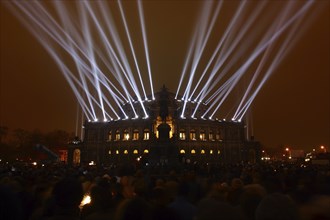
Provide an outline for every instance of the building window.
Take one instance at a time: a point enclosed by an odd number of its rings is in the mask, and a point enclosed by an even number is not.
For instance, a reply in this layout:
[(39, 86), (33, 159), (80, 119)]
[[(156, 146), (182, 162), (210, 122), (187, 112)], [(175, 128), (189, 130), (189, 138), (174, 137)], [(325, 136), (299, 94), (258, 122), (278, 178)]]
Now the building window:
[(201, 130), (200, 135), (200, 140), (205, 141), (206, 141), (206, 137), (205, 132), (204, 130)]
[(191, 151), (191, 154), (195, 154), (196, 152), (193, 148)]
[(136, 148), (133, 152), (133, 154), (138, 154), (138, 150)]
[(117, 141), (120, 140), (120, 131), (118, 130), (116, 130), (115, 140)]
[(205, 150), (202, 149), (201, 152), (201, 154), (205, 154)]
[(180, 152), (180, 154), (185, 154), (185, 150), (181, 149)]
[(127, 140), (125, 141), (129, 140), (129, 133), (127, 129), (125, 129), (124, 132), (124, 140)]
[(111, 141), (112, 139), (112, 132), (110, 130), (108, 133), (108, 141)]
[(184, 129), (180, 129), (179, 134), (180, 141), (181, 140), (185, 140), (186, 138), (185, 130)]
[(144, 151), (144, 154), (148, 154), (149, 152), (146, 148)]
[(193, 128), (190, 132), (190, 140), (196, 140), (196, 132)]
[(128, 154), (128, 150), (124, 150), (124, 154)]
[(108, 154), (111, 155), (111, 150), (110, 151), (109, 149)]
[(119, 154), (119, 150), (116, 150), (116, 154), (118, 155)]
[(138, 129), (134, 129), (133, 134), (133, 140), (138, 140), (139, 138), (139, 130)]
[(210, 154), (213, 154), (213, 150), (210, 150)]
[(149, 129), (144, 129), (144, 140), (149, 140), (150, 137), (150, 133)]
[(75, 149), (73, 153), (73, 163), (76, 164), (80, 164), (80, 160), (81, 158), (80, 157), (81, 153), (80, 149)]
[(220, 132), (217, 132), (216, 135), (216, 140), (220, 141), (218, 140), (222, 139), (220, 137)]
[(217, 153), (220, 154), (221, 152), (219, 149)]
[(210, 141), (214, 141), (214, 136), (212, 131), (210, 131), (209, 135), (209, 139)]

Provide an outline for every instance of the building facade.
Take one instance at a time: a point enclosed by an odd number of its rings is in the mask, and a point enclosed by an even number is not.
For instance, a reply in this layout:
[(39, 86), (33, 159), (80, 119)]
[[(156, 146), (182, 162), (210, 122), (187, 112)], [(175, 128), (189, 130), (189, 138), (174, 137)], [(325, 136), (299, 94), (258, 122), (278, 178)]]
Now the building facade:
[[(185, 118), (181, 117), (183, 103), (179, 100), (175, 99), (175, 94), (168, 92), (164, 86), (161, 91), (155, 94), (155, 100), (144, 102), (145, 110), (148, 114), (148, 118), (134, 118), (134, 114), (129, 105), (122, 106), (128, 114), (127, 118), (122, 115), (124, 119), (105, 122), (85, 122), (84, 127), (84, 137), (82, 141), (73, 142), (69, 147), (68, 158), (68, 162), (74, 164), (86, 163), (107, 164), (113, 164), (125, 162), (131, 162), (143, 160), (147, 164), (199, 163), (234, 163), (245, 161), (256, 162), (260, 156), (260, 146), (259, 142), (246, 140), (245, 127), (243, 122), (226, 121), (205, 119), (201, 117), (204, 113), (207, 107), (207, 105), (190, 102), (185, 107), (185, 112), (189, 115), (194, 114), (194, 118), (189, 117)], [(143, 110), (139, 103), (135, 103), (134, 108), (135, 112), (141, 113)], [(200, 105), (196, 111), (196, 105)]]

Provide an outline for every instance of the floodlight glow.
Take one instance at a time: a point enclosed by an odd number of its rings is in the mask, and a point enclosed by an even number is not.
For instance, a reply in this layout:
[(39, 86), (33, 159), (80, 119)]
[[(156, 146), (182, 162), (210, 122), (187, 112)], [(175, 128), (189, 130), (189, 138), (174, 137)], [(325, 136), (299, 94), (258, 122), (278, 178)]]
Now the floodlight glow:
[[(46, 4), (41, 1), (34, 2), (14, 1), (5, 3), (38, 40), (50, 55), (58, 66), (73, 92), (87, 121), (101, 118), (105, 121), (112, 120), (112, 116), (120, 120), (119, 114), (126, 119), (131, 118), (135, 120), (142, 111), (142, 119), (149, 118), (143, 102), (149, 101), (146, 94), (146, 88), (143, 82), (141, 63), (136, 55), (133, 39), (122, 3), (118, 0), (119, 14), (127, 37), (128, 51), (125, 50), (125, 43), (117, 30), (115, 20), (107, 2), (98, 1), (94, 4), (88, 1), (76, 2), (77, 11), (73, 13), (62, 1), (57, 1)], [(179, 102), (183, 102), (180, 117), (185, 118), (188, 102), (195, 107), (190, 117), (194, 119), (201, 102), (206, 109), (201, 117), (207, 117), (211, 119), (232, 92), (242, 80), (248, 77), (247, 72), (254, 72), (241, 97), (232, 117), (233, 121), (240, 122), (246, 113), (258, 93), (292, 46), (302, 28), (299, 23), (308, 10), (315, 1), (308, 1), (302, 4), (291, 1), (284, 5), (270, 25), (262, 27), (262, 31), (247, 36), (268, 2), (264, 0), (254, 8), (250, 16), (246, 16), (249, 9), (249, 1), (244, 1), (237, 3), (237, 8), (213, 51), (204, 68), (201, 59), (206, 57), (205, 52), (220, 11), (225, 2), (220, 1), (213, 7), (214, 2), (205, 0), (197, 23), (194, 30), (184, 62), (175, 98)], [(151, 67), (142, 1), (138, 0), (137, 5), (146, 62), (145, 63), (149, 79), (151, 94), (151, 100), (155, 100), (153, 89)], [(63, 52), (71, 58), (75, 67), (63, 56)], [(55, 10), (49, 10), (46, 5), (53, 5)], [(179, 93), (183, 87), (183, 96), (178, 99)], [(196, 77), (201, 68), (201, 74), (197, 81)], [(78, 14), (78, 20), (74, 20), (74, 13)], [(125, 109), (129, 109), (131, 113), (127, 114)], [(279, 43), (280, 35), (284, 40)], [(249, 44), (258, 46), (249, 48)], [(132, 103), (139, 103), (140, 107), (135, 110), (138, 105)], [(93, 35), (98, 35), (96, 40)], [(108, 75), (112, 75), (111, 81)], [(126, 101), (127, 106), (123, 106)]]
[(141, 0), (138, 0), (138, 7), (139, 15), (142, 31), (143, 40), (144, 44), (144, 49), (146, 57), (147, 64), (149, 77), (150, 87), (152, 95), (152, 100), (155, 100), (153, 86), (152, 82), (152, 77), (150, 64), (147, 40), (146, 29), (145, 27), (144, 16), (142, 2)]

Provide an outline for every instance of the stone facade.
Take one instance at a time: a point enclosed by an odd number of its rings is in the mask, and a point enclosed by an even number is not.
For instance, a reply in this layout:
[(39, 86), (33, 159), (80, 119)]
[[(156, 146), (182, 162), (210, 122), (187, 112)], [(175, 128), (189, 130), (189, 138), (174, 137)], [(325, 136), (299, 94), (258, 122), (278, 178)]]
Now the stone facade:
[[(85, 122), (84, 127), (84, 137), (82, 141), (72, 143), (69, 147), (68, 162), (76, 164), (79, 163), (88, 163), (92, 161), (97, 164), (115, 164), (123, 162), (131, 162), (143, 160), (146, 163), (151, 164), (184, 163), (234, 163), (245, 161), (256, 162), (260, 156), (260, 143), (253, 141), (248, 141), (245, 137), (245, 126), (243, 122), (238, 122), (203, 119), (201, 116), (205, 111), (207, 105), (201, 104), (195, 114), (195, 118), (182, 118), (181, 115), (183, 104), (174, 98), (175, 94), (168, 92), (164, 86), (161, 91), (155, 94), (155, 100), (151, 101), (146, 101), (144, 105), (149, 117), (133, 119), (134, 117), (129, 105), (123, 106), (129, 117), (125, 119), (106, 122)], [(187, 104), (185, 112), (191, 113), (195, 110), (197, 103), (192, 102)], [(142, 113), (143, 109), (137, 102), (134, 106), (136, 113)]]

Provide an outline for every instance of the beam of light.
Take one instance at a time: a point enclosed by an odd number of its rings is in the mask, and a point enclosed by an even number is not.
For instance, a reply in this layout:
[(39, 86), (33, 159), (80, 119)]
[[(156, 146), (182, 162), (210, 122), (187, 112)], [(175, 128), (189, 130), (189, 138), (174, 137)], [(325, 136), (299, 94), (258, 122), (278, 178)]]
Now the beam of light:
[[(229, 87), (228, 91), (224, 97), (223, 99), (225, 99), (229, 94), (232, 90), (238, 81), (241, 77), (241, 73), (247, 69), (249, 65), (251, 65), (254, 60), (272, 43), (283, 33), (283, 31), (287, 29), (295, 20), (299, 18), (306, 12), (313, 2), (312, 1), (308, 2), (297, 12), (283, 25), (270, 37), (271, 38), (261, 45), (260, 44), (249, 58), (239, 69), (234, 75), (235, 76), (239, 73), (233, 83), (235, 83), (233, 85)], [(223, 102), (223, 100), (221, 100), (211, 115), (212, 118), (213, 116), (219, 108)], [(207, 112), (210, 110), (208, 108)]]
[[(81, 25), (83, 28), (83, 36), (87, 39), (84, 41), (80, 39), (80, 35), (72, 24), (71, 22), (65, 22), (70, 20), (67, 15), (69, 14), (66, 9), (66, 7), (62, 7), (62, 4), (58, 5), (61, 2), (55, 1), (57, 7), (57, 11), (59, 12), (61, 16), (59, 16), (62, 20), (62, 24), (66, 29), (67, 32), (74, 31), (74, 35), (79, 41), (80, 45), (88, 44), (89, 53), (93, 52), (91, 44), (92, 40), (87, 19), (86, 11), (82, 4), (78, 4), (81, 12), (80, 17)], [(111, 95), (123, 114), (126, 116), (126, 114), (122, 108), (121, 109), (121, 104), (123, 104), (123, 100), (118, 97), (112, 90), (113, 88), (119, 95), (123, 96), (119, 91), (104, 75), (100, 75), (98, 80), (102, 80), (100, 81)], [(75, 58), (76, 67), (79, 73), (81, 81), (83, 82), (85, 92), (89, 90), (83, 73), (82, 75), (81, 67)], [(103, 95), (101, 96), (118, 119), (119, 117), (117, 113), (107, 99)], [(88, 102), (91, 103), (91, 99), (90, 96), (87, 96)], [(105, 114), (109, 115), (102, 109), (103, 113), (103, 117), (105, 118)], [(91, 55), (95, 63), (94, 55)], [(98, 70), (95, 67), (94, 72)], [(111, 119), (113, 117), (107, 116)], [(99, 82), (96, 83), (99, 84)]]
[[(183, 97), (185, 101), (182, 108), (181, 117), (184, 117), (187, 103), (187, 101), (190, 101), (189, 94), (196, 71), (198, 65), (204, 50), (207, 42), (212, 30), (222, 5), (222, 1), (218, 3), (207, 31), (206, 30), (208, 19), (209, 21), (210, 12), (212, 8), (212, 1), (211, 4), (204, 4), (204, 8), (202, 13), (201, 16), (200, 22), (198, 26), (195, 31), (197, 37), (197, 43), (194, 50), (195, 50), (193, 62), (192, 60), (192, 67), (190, 71), (190, 75)], [(202, 33), (198, 35), (197, 36), (197, 32)], [(208, 1), (205, 2), (209, 3)]]
[[(55, 5), (56, 17), (52, 15), (43, 2), (35, 2), (13, 1), (8, 4), (14, 13), (28, 28), (54, 60), (73, 91), (82, 110), (87, 119), (97, 121), (100, 111), (104, 120), (111, 119), (114, 114), (119, 119), (123, 114), (125, 118), (132, 117), (137, 118), (142, 111), (147, 115), (142, 98), (147, 99), (146, 90), (144, 86), (130, 31), (122, 3), (118, 1), (119, 11), (128, 41), (130, 54), (126, 53), (122, 39), (120, 38), (107, 3), (99, 1), (94, 4), (90, 2), (76, 2), (77, 12), (79, 16), (78, 25), (63, 2), (57, 1), (49, 3)], [(252, 77), (235, 110), (233, 121), (242, 120), (256, 96), (292, 46), (298, 35), (299, 29), (299, 23), (314, 1), (307, 1), (303, 6), (296, 10), (293, 16), (289, 17), (288, 12), (293, 8), (288, 6), (278, 14), (276, 20), (268, 27), (262, 26), (266, 33), (259, 34), (256, 30), (253, 35), (245, 36), (268, 1), (263, 1), (255, 7), (252, 14), (245, 20), (243, 15), (247, 15), (245, 6), (248, 1), (239, 2), (234, 15), (227, 26), (211, 57), (206, 63), (206, 67), (202, 69), (200, 79), (195, 78), (201, 66), (203, 57), (215, 22), (223, 2), (218, 2), (216, 9), (211, 9), (213, 2), (204, 2), (200, 16), (200, 20), (197, 24), (189, 45), (175, 98), (179, 97), (179, 92), (183, 88), (181, 117), (185, 117), (186, 106), (189, 101), (195, 108), (191, 117), (194, 118), (198, 108), (202, 105), (208, 107), (202, 116), (212, 118), (243, 77), (254, 71)], [(142, 2), (138, 0), (137, 4), (151, 92), (154, 99), (150, 61)], [(70, 69), (70, 61), (63, 57), (63, 52), (71, 57), (76, 69)], [(107, 74), (112, 74), (116, 81), (112, 83)], [(125, 112), (128, 108), (132, 108), (133, 116)], [(141, 104), (141, 109), (135, 109), (137, 101)], [(101, 46), (97, 45), (95, 34), (101, 42)], [(134, 65), (129, 64), (130, 57), (133, 57)], [(250, 49), (249, 58), (243, 59)], [(285, 37), (283, 33), (289, 29), (289, 34)], [(279, 42), (279, 36), (284, 39), (284, 43)], [(294, 5), (295, 1), (290, 1), (287, 5)], [(119, 110), (115, 110), (114, 105), (118, 105)], [(257, 65), (256, 69), (252, 71), (253, 65)], [(255, 41), (259, 43), (253, 48)], [(276, 49), (276, 55), (271, 56)], [(187, 81), (184, 89), (184, 81)], [(135, 81), (138, 76), (139, 82)], [(229, 79), (224, 79), (229, 75)], [(125, 108), (125, 103), (129, 103)], [(118, 83), (119, 87), (114, 86)]]
[[(69, 84), (73, 91), (78, 101), (82, 107), (82, 109), (87, 118), (90, 120), (90, 117), (96, 117), (94, 111), (89, 109), (86, 105), (75, 85), (67, 73), (66, 75), (66, 69), (62, 67), (64, 65), (60, 60), (52, 47), (52, 43), (48, 40), (47, 36), (53, 37), (55, 41), (57, 40), (53, 33), (49, 31), (36, 19), (36, 15), (33, 14), (37, 12), (33, 8), (29, 8), (30, 5), (23, 6), (24, 2), (11, 2), (14, 4), (9, 4), (7, 5), (12, 11), (36, 38), (43, 45), (46, 50), (53, 58), (58, 65)], [(20, 10), (23, 14), (16, 10), (15, 6)], [(42, 32), (37, 28), (41, 28)], [(62, 44), (58, 40), (57, 43)]]
[[(245, 2), (241, 3), (240, 7), (237, 10), (234, 16), (226, 30), (224, 35), (218, 44), (213, 54), (202, 75), (201, 79), (204, 77), (213, 60), (218, 53), (220, 51), (218, 58), (215, 62), (215, 64), (211, 72), (207, 81), (194, 100), (203, 100), (212, 90), (227, 73), (229, 72), (233, 65), (235, 65), (240, 58), (244, 52), (244, 50), (240, 49), (240, 53), (238, 53), (229, 61), (217, 77), (217, 75), (220, 69), (223, 65), (227, 59), (232, 54), (234, 50), (241, 41), (244, 36), (265, 6), (266, 1), (262, 1), (254, 11), (253, 15), (248, 18), (245, 22), (243, 27), (239, 31), (238, 35), (235, 37), (233, 37), (233, 42), (231, 42), (230, 47), (226, 50), (224, 45), (226, 41), (234, 30), (234, 26), (238, 26), (238, 20), (243, 13), (244, 5), (245, 7)], [(223, 48), (221, 52), (219, 48)]]
[[(145, 116), (147, 116), (147, 114), (140, 94), (138, 90), (138, 88), (135, 82), (134, 77), (131, 73), (130, 67), (125, 58), (127, 56), (124, 54), (124, 50), (122, 46), (119, 47), (118, 45), (121, 45), (117, 32), (113, 27), (114, 27), (113, 23), (111, 21), (108, 25), (109, 29), (111, 33), (120, 56), (122, 61), (124, 61), (122, 66), (120, 62), (113, 51), (112, 47), (109, 42), (108, 42), (106, 37), (103, 37), (106, 34), (100, 29), (102, 28), (98, 28), (102, 34), (101, 36), (105, 39), (106, 44), (110, 46), (110, 49), (112, 53), (112, 57), (114, 57), (116, 61), (120, 66), (121, 69), (134, 92), (135, 93), (142, 108)], [(131, 103), (132, 111), (133, 111), (135, 116), (133, 117), (138, 117), (132, 102), (129, 103)], [(105, 8), (107, 7), (102, 7), (102, 5), (100, 5), (100, 7), (103, 13), (104, 18), (105, 16)], [(129, 93), (127, 89), (125, 87), (124, 89), (126, 93), (127, 97), (129, 97)], [(109, 19), (105, 19), (107, 23)], [(100, 27), (100, 24), (96, 26)], [(96, 22), (97, 22), (95, 18), (94, 20)], [(125, 69), (125, 71), (123, 67), (124, 65)], [(120, 81), (123, 83), (122, 79)], [(92, 13), (92, 10), (89, 11)], [(143, 89), (144, 91), (144, 88), (142, 84)], [(93, 16), (94, 18), (97, 16)]]
[(143, 41), (144, 45), (144, 49), (147, 63), (149, 78), (151, 92), (152, 98), (152, 100), (155, 100), (152, 77), (150, 61), (149, 55), (149, 51), (147, 42), (146, 27), (145, 29), (144, 14), (143, 9), (142, 2), (141, 0), (137, 0), (138, 4), (138, 8), (140, 21), (142, 30)]
[[(212, 63), (214, 59), (219, 52), (220, 49), (227, 38), (228, 35), (233, 28), (239, 17), (242, 13), (242, 11), (246, 2), (247, 1), (243, 1), (240, 5), (229, 25), (226, 30), (224, 34), (217, 45), (208, 63), (204, 69), (203, 73), (202, 73), (200, 78), (196, 85), (194, 90), (193, 91), (190, 96), (190, 98), (191, 100), (193, 96), (205, 75), (208, 69)], [(217, 71), (213, 71), (213, 75), (211, 72), (211, 74), (207, 82), (207, 83), (211, 82), (211, 78), (213, 78)], [(203, 92), (203, 89), (207, 87), (208, 86), (203, 86), (202, 90)], [(198, 99), (199, 98), (195, 98), (196, 102)], [(228, 57), (230, 53), (228, 50)], [(257, 12), (256, 14), (253, 16), (256, 16)], [(218, 65), (219, 67), (222, 65)], [(197, 95), (197, 97), (199, 96), (201, 95)], [(262, 5), (264, 4), (259, 4)]]
[[(187, 70), (192, 54), (193, 49), (194, 49), (193, 45), (195, 44), (197, 37), (197, 31), (195, 31), (193, 35), (192, 40), (190, 42), (188, 54), (185, 60), (184, 67), (183, 65), (183, 70), (181, 72), (180, 78), (177, 90), (175, 97), (175, 99), (177, 99), (180, 92), (180, 89), (183, 83), (184, 78), (187, 72)], [(181, 97), (182, 99), (183, 101), (183, 97)]]
[[(72, 24), (71, 22), (66, 22), (71, 19), (68, 15), (70, 15), (64, 6), (63, 8), (59, 1), (54, 1), (56, 2), (53, 2), (56, 8), (56, 10), (59, 14), (59, 18), (61, 19), (62, 25), (65, 31), (70, 35), (70, 33), (71, 33), (76, 36), (77, 36), (80, 44), (83, 44), (83, 40), (80, 37), (80, 35), (76, 29)], [(93, 109), (94, 114), (94, 118), (96, 118), (96, 117), (92, 102), (91, 97), (92, 96), (88, 95), (90, 93), (85, 78), (82, 67), (81, 66), (77, 60), (78, 59), (74, 59), (75, 64), (81, 81), (84, 89), (83, 90), (86, 94), (87, 100), (91, 109)], [(75, 48), (72, 42), (69, 38), (68, 40), (68, 35), (66, 37), (69, 46), (74, 52), (72, 53), (76, 54), (80, 53), (78, 51), (73, 48)], [(82, 21), (84, 21), (85, 17), (83, 17)], [(86, 22), (82, 22), (83, 24)]]
[[(119, 6), (120, 12), (124, 25), (126, 34), (128, 38), (129, 43), (132, 55), (133, 55), (134, 62), (137, 70), (138, 76), (140, 81), (144, 96), (144, 100), (147, 100), (147, 97), (143, 83), (141, 75), (137, 61), (135, 54), (134, 48), (132, 42), (128, 28), (121, 2), (119, 1), (117, 1)], [(138, 100), (142, 108), (144, 115), (144, 117), (147, 117), (147, 113), (142, 100), (141, 97), (138, 97)], [(138, 117), (136, 114), (135, 118)]]
[[(42, 24), (37, 20), (36, 19), (36, 15), (31, 14), (31, 13), (20, 5), (18, 5), (19, 8), (23, 10), (28, 17), (38, 26), (49, 36), (56, 42), (72, 56), (77, 63), (77, 59), (79, 63), (78, 67), (79, 66), (84, 66), (84, 68), (88, 69), (81, 59), (77, 53), (75, 49), (72, 48), (72, 44), (76, 45), (72, 39), (71, 37), (70, 37), (66, 34), (65, 36), (69, 39), (70, 39), (69, 43), (66, 44), (63, 39), (65, 37), (61, 37), (58, 33), (59, 32), (53, 32), (48, 30), (47, 27), (53, 27), (50, 25), (54, 25), (58, 26), (57, 24), (49, 23), (44, 25)], [(42, 45), (47, 45), (44, 47), (51, 44), (47, 44), (43, 43), (44, 39), (43, 39), (36, 34), (35, 34), (38, 39), (44, 44)], [(76, 47), (83, 55), (87, 56), (80, 48)], [(84, 85), (84, 91), (88, 94), (88, 90), (86, 85)], [(35, 27), (35, 25), (27, 25), (28, 28)], [(39, 33), (40, 35), (40, 31), (33, 31), (33, 30), (30, 32), (35, 33)], [(93, 118), (96, 118), (94, 109), (93, 112)], [(90, 102), (90, 95), (87, 95), (88, 98)], [(35, 14), (35, 11), (31, 11), (34, 12)], [(93, 109), (92, 105), (91, 108)], [(23, 21), (25, 21), (24, 18)], [(42, 20), (45, 21), (45, 19)], [(40, 12), (39, 15), (40, 17)], [(70, 47), (71, 44), (71, 49)]]
[[(244, 100), (242, 98), (240, 105), (237, 109), (234, 116), (235, 120), (238, 118), (238, 120), (242, 120), (249, 108), (255, 98), (265, 83), (278, 66), (279, 64), (284, 58), (287, 52), (290, 50), (290, 46), (292, 46), (292, 42), (297, 36), (297, 32), (299, 31), (300, 25), (303, 19), (303, 16), (301, 16), (294, 26), (290, 31), (275, 56), (267, 70), (263, 78), (253, 93), (246, 102), (242, 108), (241, 104), (242, 104)], [(249, 87), (253, 83), (251, 80)], [(263, 65), (264, 63), (260, 64)]]
[[(207, 38), (210, 34), (210, 32), (212, 29), (212, 25), (214, 25), (216, 15), (213, 16), (213, 22), (214, 23), (209, 26), (208, 33), (206, 33), (206, 29), (208, 25), (207, 25), (212, 7), (213, 2), (211, 1), (206, 1), (205, 0), (203, 9), (201, 14), (200, 21), (195, 31), (199, 33), (197, 39), (196, 43), (194, 45), (194, 54), (192, 62), (192, 66), (190, 72), (188, 82), (184, 92), (183, 96), (185, 100), (189, 100), (188, 97), (192, 82), (193, 81), (196, 70), (205, 47), (206, 41), (207, 43)], [(207, 34), (209, 35), (205, 37), (206, 34)], [(216, 8), (219, 10), (219, 7)]]
[(120, 11), (121, 16), (124, 26), (126, 34), (128, 39), (131, 52), (133, 56), (134, 62), (136, 68), (143, 92), (145, 98), (147, 97), (144, 86), (143, 85), (143, 81), (141, 75), (140, 70), (137, 59), (135, 53), (134, 47), (132, 43), (131, 36), (130, 38), (130, 33), (128, 29), (127, 21), (126, 20), (124, 11), (120, 0), (117, 0)]
[[(121, 71), (127, 80), (133, 90), (140, 99), (140, 95), (137, 89), (134, 79), (130, 73), (131, 71), (129, 65), (126, 60), (126, 56), (123, 49), (122, 45), (116, 30), (113, 28), (115, 27), (111, 19), (104, 19), (108, 22), (108, 29), (111, 33), (120, 58), (121, 58), (121, 61), (120, 61), (115, 52), (106, 35), (103, 29), (97, 19), (91, 7), (88, 2), (84, 2), (91, 16), (93, 21), (97, 28), (103, 41), (106, 45), (109, 50), (110, 48), (111, 56), (111, 57), (115, 59)], [(102, 15), (106, 18), (106, 15), (110, 16), (109, 15), (109, 11), (108, 13), (104, 10), (107, 8), (102, 6), (104, 5), (99, 5), (102, 11)], [(129, 99), (129, 93), (128, 89), (123, 85), (125, 85), (123, 81), (121, 80), (122, 85), (128, 99)], [(130, 101), (131, 108), (136, 118), (137, 114), (134, 107), (132, 102)], [(121, 62), (122, 61), (124, 65), (121, 64)], [(122, 79), (121, 76), (118, 78)], [(119, 72), (116, 73), (119, 74)], [(102, 2), (97, 2), (100, 3)]]
[[(200, 31), (205, 27), (206, 27), (206, 23), (208, 19), (208, 15), (211, 9), (210, 8), (210, 4), (206, 4), (210, 2), (204, 1), (203, 10), (201, 14), (199, 16), (199, 21), (194, 31), (193, 36), (190, 42), (189, 49), (184, 65), (181, 75), (175, 98), (177, 98), (186, 75), (188, 70), (188, 64), (189, 66), (190, 62), (193, 67), (195, 64), (193, 60), (191, 60), (194, 51), (194, 59), (196, 59), (196, 51), (198, 50), (196, 45), (200, 42), (204, 31)], [(189, 81), (186, 87), (185, 92), (183, 95), (181, 99), (183, 100), (187, 100), (186, 96), (187, 88), (189, 85)], [(191, 76), (188, 78), (191, 79)], [(205, 6), (209, 6), (209, 7), (207, 7)]]
[[(265, 53), (264, 53), (252, 78), (248, 86), (235, 113), (234, 114), (233, 119), (236, 120), (237, 120), (237, 115), (240, 110), (240, 109), (252, 88), (253, 85), (257, 79), (263, 67), (271, 56), (271, 52), (273, 48), (274, 44), (270, 44), (266, 49)], [(292, 4), (288, 4), (286, 8), (282, 12), (280, 16), (277, 17), (280, 19), (276, 19), (278, 20), (274, 22), (274, 29), (277, 30), (283, 23), (287, 18), (288, 14), (292, 8)]]

